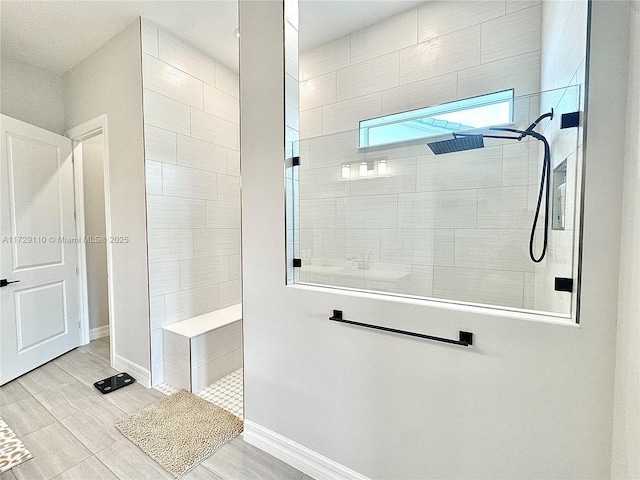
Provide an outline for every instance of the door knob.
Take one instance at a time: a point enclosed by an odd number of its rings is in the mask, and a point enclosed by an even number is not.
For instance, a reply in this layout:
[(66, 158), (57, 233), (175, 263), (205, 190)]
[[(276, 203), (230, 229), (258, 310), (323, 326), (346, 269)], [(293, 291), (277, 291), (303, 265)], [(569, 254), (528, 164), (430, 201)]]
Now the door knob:
[(18, 283), (19, 281), (20, 280), (8, 281), (6, 280), (8, 279), (0, 279), (0, 287), (5, 287), (9, 285), (10, 284), (14, 283)]

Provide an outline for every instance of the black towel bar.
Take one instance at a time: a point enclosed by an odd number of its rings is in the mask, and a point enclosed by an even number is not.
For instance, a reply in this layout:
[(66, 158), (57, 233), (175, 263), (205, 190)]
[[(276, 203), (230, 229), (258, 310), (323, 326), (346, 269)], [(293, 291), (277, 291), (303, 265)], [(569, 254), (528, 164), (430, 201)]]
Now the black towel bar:
[(455, 340), (451, 339), (433, 336), (386, 327), (358, 322), (344, 319), (341, 310), (333, 310), (333, 316), (329, 317), (329, 320), (368, 328), (390, 332), (405, 335), (432, 340), (453, 344), (464, 346), (469, 346), (473, 345), (473, 333), (471, 332), (459, 331), (459, 340)]

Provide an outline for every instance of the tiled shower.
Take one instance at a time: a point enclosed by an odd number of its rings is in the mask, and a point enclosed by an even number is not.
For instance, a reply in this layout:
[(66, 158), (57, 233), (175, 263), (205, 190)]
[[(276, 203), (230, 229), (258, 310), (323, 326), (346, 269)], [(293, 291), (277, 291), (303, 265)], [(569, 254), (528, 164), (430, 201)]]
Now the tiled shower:
[(226, 66), (173, 35), (142, 19), (142, 49), (144, 121), (149, 259), (149, 282), (152, 352), (152, 381), (155, 386), (163, 381), (163, 350), (162, 327), (177, 322), (237, 304), (241, 302), (240, 223), (240, 179), (238, 74)]

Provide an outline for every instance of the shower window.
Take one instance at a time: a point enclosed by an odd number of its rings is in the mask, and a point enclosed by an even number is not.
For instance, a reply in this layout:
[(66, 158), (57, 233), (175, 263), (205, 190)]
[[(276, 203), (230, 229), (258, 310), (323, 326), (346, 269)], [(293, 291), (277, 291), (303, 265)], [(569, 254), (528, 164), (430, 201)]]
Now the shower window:
[(485, 127), (504, 125), (510, 124), (513, 120), (513, 101), (514, 93), (512, 89), (446, 103), (436, 106), (388, 115), (360, 122), (360, 147), (368, 147), (432, 137), (454, 132), (462, 132)]

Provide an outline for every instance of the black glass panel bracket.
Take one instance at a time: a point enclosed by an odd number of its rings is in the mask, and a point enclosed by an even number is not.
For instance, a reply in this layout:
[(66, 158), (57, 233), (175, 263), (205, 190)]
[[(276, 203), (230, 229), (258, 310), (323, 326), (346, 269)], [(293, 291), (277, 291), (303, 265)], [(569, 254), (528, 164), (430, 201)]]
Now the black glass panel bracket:
[(573, 279), (571, 278), (555, 277), (555, 290), (557, 291), (572, 292), (573, 290)]
[(333, 315), (329, 319), (329, 320), (352, 325), (399, 334), (431, 340), (452, 344), (464, 346), (473, 346), (473, 333), (471, 332), (459, 331), (459, 339), (457, 340), (429, 335), (386, 327), (358, 322), (344, 319), (341, 310), (333, 310)]
[(302, 260), (297, 258), (294, 258), (293, 261), (293, 266), (294, 268), (298, 268), (302, 267)]
[(136, 380), (131, 376), (128, 373), (122, 372), (94, 383), (94, 387), (98, 389), (102, 394), (107, 394), (126, 386), (135, 383)]
[(578, 127), (580, 122), (580, 111), (562, 114), (561, 119), (561, 129), (571, 128)]
[(300, 158), (299, 156), (296, 156), (292, 157), (292, 166), (300, 166)]

